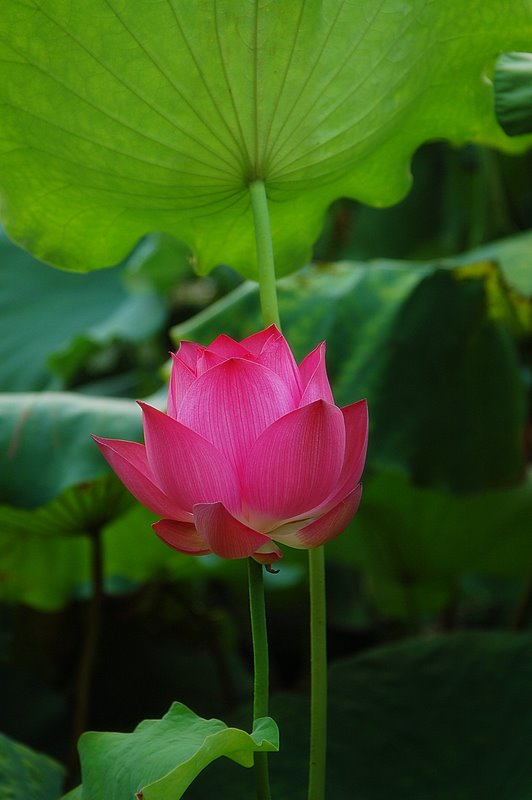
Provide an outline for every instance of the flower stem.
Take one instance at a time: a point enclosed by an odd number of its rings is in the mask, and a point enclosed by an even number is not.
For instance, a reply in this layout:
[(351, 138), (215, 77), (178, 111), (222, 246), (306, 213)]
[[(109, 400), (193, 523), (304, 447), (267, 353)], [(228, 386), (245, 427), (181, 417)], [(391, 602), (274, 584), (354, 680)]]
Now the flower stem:
[[(251, 625), (254, 660), (254, 688), (253, 719), (254, 723), (260, 718), (268, 716), (269, 672), (268, 645), (264, 594), (263, 571), (263, 566), (250, 557), (248, 563), (249, 595)], [(257, 800), (271, 800), (270, 792), (267, 753), (255, 753), (254, 762)]]
[(259, 280), (261, 309), (265, 327), (273, 323), (280, 329), (280, 322), (277, 298), (273, 249), (268, 203), (265, 184), (262, 180), (256, 180), (249, 185), (255, 232), (257, 261)]
[(308, 800), (323, 800), (325, 793), (326, 750), (327, 736), (327, 662), (326, 617), (325, 565), (324, 546), (309, 550), (310, 622), (311, 662), (311, 714)]
[[(255, 233), (261, 309), (264, 325), (274, 324), (281, 329), (277, 297), (273, 246), (266, 188), (263, 180), (256, 180), (249, 184), (251, 202)], [(268, 715), (269, 687), (269, 666), (263, 576), (263, 566), (249, 558), (248, 563), (250, 609), (254, 659), (254, 696), (253, 713), (254, 721)], [(268, 757), (266, 753), (255, 753), (254, 761), (257, 800), (270, 800)]]

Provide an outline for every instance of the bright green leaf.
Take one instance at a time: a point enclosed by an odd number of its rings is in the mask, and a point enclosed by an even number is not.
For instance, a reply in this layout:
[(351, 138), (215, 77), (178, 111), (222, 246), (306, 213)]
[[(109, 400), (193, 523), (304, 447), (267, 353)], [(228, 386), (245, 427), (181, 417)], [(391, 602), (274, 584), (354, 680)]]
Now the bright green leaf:
[(253, 752), (269, 752), (278, 750), (278, 731), (275, 722), (269, 718), (257, 719), (252, 734), (233, 728), (216, 719), (206, 720), (199, 717), (181, 703), (174, 703), (168, 713), (160, 720), (143, 721), (132, 734), (88, 732), (81, 737), (79, 747), (82, 769), (82, 791), (80, 797), (86, 800), (129, 800), (142, 791), (143, 800), (178, 800), (201, 771), (213, 761), (224, 756), (245, 767), (253, 765)]
[(525, 145), (507, 138), (495, 122), (492, 88), (486, 76), (498, 52), (532, 48), (532, 9), (528, 0), (470, 0), (466, 14), (460, 0), (442, 3), (392, 0), (341, 3), (337, 0), (246, 3), (232, 0), (154, 3), (149, 0), (51, 0), (35, 2), (4, 0), (0, 29), (0, 58), (3, 63), (0, 169), (5, 223), (11, 235), (46, 261), (80, 271), (119, 262), (146, 231), (163, 231), (176, 235), (197, 253), (199, 270), (204, 273), (222, 261), (251, 277), (255, 274), (254, 240), (248, 186), (257, 177), (266, 181), (279, 274), (291, 271), (305, 263), (327, 207), (338, 196), (349, 196), (377, 206), (397, 202), (409, 188), (408, 165), (413, 152), (426, 140), (445, 137), (456, 143), (471, 140), (512, 150)]
[(0, 734), (0, 799), (5, 800), (58, 800), (64, 777), (64, 770), (59, 764), (47, 756), (37, 753), (26, 746)]

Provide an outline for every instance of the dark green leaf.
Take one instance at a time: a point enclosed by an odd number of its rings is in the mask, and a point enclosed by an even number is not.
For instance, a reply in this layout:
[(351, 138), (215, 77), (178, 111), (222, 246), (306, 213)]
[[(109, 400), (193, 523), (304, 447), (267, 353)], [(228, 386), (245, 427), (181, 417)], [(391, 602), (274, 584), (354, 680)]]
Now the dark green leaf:
[[(386, 647), (333, 665), (330, 671), (329, 736), (327, 792), (335, 800), (460, 800), (507, 800), (528, 800), (532, 794), (532, 762), (529, 755), (532, 738), (532, 638), (510, 634), (465, 633), (410, 641)], [(303, 698), (285, 695), (273, 699), (272, 705), (281, 733), (283, 745), (272, 770), (272, 796), (279, 800), (304, 800), (306, 796), (308, 702)], [(189, 790), (190, 800), (201, 800), (211, 796), (247, 798), (253, 796), (252, 776), (220, 763), (206, 772)]]
[(5, 800), (59, 800), (64, 774), (64, 770), (59, 764), (43, 754), (37, 753), (24, 745), (0, 734), (0, 799)]
[(382, 474), (365, 482), (363, 501), (357, 516), (348, 531), (328, 546), (328, 558), (341, 564), (359, 565), (368, 587), (370, 597), (382, 613), (389, 616), (408, 618), (418, 623), (423, 614), (438, 611), (455, 599), (460, 577), (469, 573), (497, 576), (527, 578), (532, 560), (532, 538), (529, 533), (532, 516), (532, 477), (519, 487), (462, 497), (412, 486), (404, 476)]
[(532, 133), (532, 53), (511, 52), (501, 55), (497, 62), (494, 73), (495, 107), (498, 121), (506, 133), (511, 136)]
[(128, 290), (123, 281), (124, 268), (109, 270), (99, 275), (73, 275), (48, 268), (8, 241), (4, 235), (0, 234), (0, 391), (30, 391), (45, 388), (61, 388), (64, 384), (62, 379), (67, 378), (82, 366), (87, 357), (97, 349), (114, 341), (138, 342), (149, 337), (163, 326), (166, 311), (161, 299), (145, 287)]
[(0, 396), (0, 503), (27, 508), (34, 508), (54, 500), (64, 490), (101, 476), (109, 472), (96, 446), (90, 437), (91, 433), (108, 437), (140, 440), (142, 427), (140, 410), (133, 401), (108, 398), (93, 398), (70, 393), (53, 393), (29, 394), (9, 394)]

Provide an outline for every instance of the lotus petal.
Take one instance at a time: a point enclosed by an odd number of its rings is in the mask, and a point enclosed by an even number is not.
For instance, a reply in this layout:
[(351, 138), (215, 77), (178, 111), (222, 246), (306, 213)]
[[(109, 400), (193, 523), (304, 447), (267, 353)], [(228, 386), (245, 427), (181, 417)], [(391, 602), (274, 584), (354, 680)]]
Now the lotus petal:
[(185, 393), (196, 378), (195, 372), (181, 359), (175, 354), (171, 354), (172, 358), (172, 368), (169, 386), (168, 395), (167, 414), (177, 420), (180, 407)]
[(196, 527), (201, 537), (207, 542), (210, 549), (218, 556), (229, 559), (248, 557), (260, 548), (271, 543), (271, 538), (249, 527), (238, 520), (226, 509), (222, 503), (211, 503), (209, 504), (196, 504), (193, 510)]
[(240, 495), (237, 476), (225, 457), (208, 441), (191, 429), (144, 403), (140, 403), (144, 416), (144, 429), (148, 462), (158, 485), (170, 498), (182, 508), (192, 511), (192, 506), (199, 502), (224, 502), (227, 507), (238, 512), (240, 505)]
[(199, 344), (185, 340), (181, 342), (176, 356), (181, 360), (189, 367), (193, 370), (195, 370), (195, 366), (198, 359), (206, 349), (205, 347)]
[(243, 475), (243, 504), (252, 524), (263, 529), (284, 520), (296, 517), (317, 506), (330, 495), (338, 480), (344, 459), (345, 443), (345, 426), (341, 410), (321, 399), (283, 416), (275, 422), (258, 438), (249, 455)]
[(274, 336), (280, 335), (278, 328), (273, 324), (267, 328), (251, 335), (240, 341), (240, 344), (248, 350), (252, 355), (260, 355), (264, 347), (271, 337)]
[(213, 443), (240, 474), (244, 461), (257, 438), (271, 423), (294, 407), (290, 392), (282, 380), (267, 368), (248, 360), (231, 358), (202, 375), (193, 383), (185, 396), (180, 409), (180, 421)]
[(360, 481), (364, 467), (368, 440), (368, 412), (366, 400), (362, 400), (341, 409), (344, 419), (346, 430), (346, 444), (344, 461), (337, 488), (322, 506), (330, 508), (353, 491)]
[(193, 523), (179, 522), (172, 519), (163, 519), (152, 525), (155, 532), (160, 539), (175, 550), (188, 554), (199, 555), (205, 555), (211, 552), (203, 537), (198, 533)]
[(298, 367), (291, 350), (285, 338), (280, 333), (270, 337), (257, 358), (257, 362), (270, 369), (280, 377), (288, 388), (292, 397), (294, 407), (298, 407), (301, 397), (303, 389)]
[(284, 534), (280, 532), (272, 531), (270, 535), (277, 541), (297, 549), (311, 549), (324, 544), (342, 533), (357, 511), (362, 493), (362, 487), (360, 483), (354, 490), (329, 511), (314, 521), (295, 532)]
[(108, 439), (92, 436), (108, 463), (126, 487), (136, 499), (154, 513), (160, 515), (184, 521), (192, 521), (192, 515), (167, 495), (156, 485), (154, 477), (149, 466), (145, 447), (139, 443), (122, 440)]
[(334, 405), (334, 401), (326, 370), (325, 353), (327, 348), (324, 341), (304, 359), (299, 368), (303, 388), (303, 392), (300, 405), (301, 406), (314, 402), (315, 400), (322, 399)]
[(226, 359), (237, 357), (241, 358), (246, 356), (248, 352), (244, 346), (225, 334), (221, 334), (213, 340), (211, 344), (206, 348), (209, 352), (220, 356)]

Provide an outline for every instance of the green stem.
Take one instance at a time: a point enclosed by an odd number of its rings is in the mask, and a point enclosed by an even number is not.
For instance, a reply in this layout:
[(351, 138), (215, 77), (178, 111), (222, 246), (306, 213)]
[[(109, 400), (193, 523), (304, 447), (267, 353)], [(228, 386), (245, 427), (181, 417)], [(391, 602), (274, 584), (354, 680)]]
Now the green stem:
[[(254, 723), (260, 718), (268, 716), (269, 694), (269, 665), (263, 575), (263, 566), (250, 557), (248, 563), (249, 595), (254, 662), (254, 688), (253, 719)], [(270, 800), (268, 762), (266, 753), (255, 753), (254, 760), (257, 800)]]
[(310, 622), (311, 664), (311, 712), (308, 800), (323, 800), (325, 793), (326, 750), (327, 736), (327, 662), (326, 617), (325, 565), (324, 546), (309, 550)]
[[(261, 308), (264, 325), (275, 324), (280, 331), (280, 321), (277, 298), (274, 259), (267, 195), (264, 181), (256, 180), (249, 185), (253, 217), (254, 222)], [(269, 666), (262, 566), (250, 558), (248, 562), (250, 609), (254, 658), (254, 700), (253, 711), (254, 721), (262, 717), (268, 716), (269, 688)], [(256, 786), (257, 800), (270, 800), (268, 758), (266, 753), (254, 753), (254, 763)]]
[(255, 232), (257, 261), (258, 266), (261, 308), (264, 324), (267, 326), (273, 323), (280, 329), (280, 322), (277, 298), (273, 249), (266, 189), (264, 181), (258, 180), (249, 184)]

